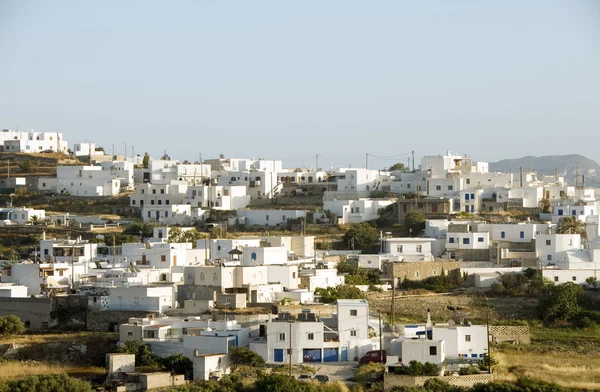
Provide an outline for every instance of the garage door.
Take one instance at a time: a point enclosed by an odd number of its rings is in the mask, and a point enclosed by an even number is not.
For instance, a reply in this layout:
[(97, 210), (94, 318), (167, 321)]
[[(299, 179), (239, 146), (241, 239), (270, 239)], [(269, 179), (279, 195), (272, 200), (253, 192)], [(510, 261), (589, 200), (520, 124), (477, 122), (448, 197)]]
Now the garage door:
[(338, 348), (325, 348), (324, 351), (324, 362), (337, 362), (338, 360)]
[(322, 362), (322, 356), (321, 349), (304, 349), (303, 352), (303, 362)]
[(283, 354), (284, 350), (282, 349), (274, 349), (274, 361), (277, 362), (283, 362)]

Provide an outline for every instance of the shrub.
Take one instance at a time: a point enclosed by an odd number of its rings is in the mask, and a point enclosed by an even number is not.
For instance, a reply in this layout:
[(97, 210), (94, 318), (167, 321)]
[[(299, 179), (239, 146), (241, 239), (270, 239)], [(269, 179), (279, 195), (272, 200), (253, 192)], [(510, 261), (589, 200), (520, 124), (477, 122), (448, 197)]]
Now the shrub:
[(243, 347), (238, 347), (236, 348), (231, 348), (229, 354), (230, 362), (234, 370), (239, 366), (264, 367), (265, 363), (264, 359), (259, 355), (253, 351), (247, 348)]
[(402, 375), (423, 376), (438, 376), (441, 371), (441, 367), (436, 364), (427, 362), (423, 363), (414, 360), (409, 362), (408, 366), (399, 366), (394, 368), (394, 373)]
[(14, 392), (18, 391), (37, 392), (92, 392), (92, 388), (90, 383), (73, 378), (65, 374), (48, 374), (50, 375), (29, 376), (16, 380), (12, 380), (0, 385), (0, 392)]
[(116, 352), (119, 353), (135, 354), (135, 366), (155, 366), (159, 363), (159, 358), (151, 351), (150, 346), (137, 341), (127, 341), (121, 346), (117, 348)]
[(480, 374), (481, 371), (480, 371), (479, 367), (473, 366), (466, 366), (468, 367), (464, 367), (460, 368), (459, 373), (459, 375), (467, 375)]
[(22, 334), (25, 330), (24, 324), (22, 322), (19, 317), (12, 315), (0, 317), (0, 335), (5, 339), (17, 334)]

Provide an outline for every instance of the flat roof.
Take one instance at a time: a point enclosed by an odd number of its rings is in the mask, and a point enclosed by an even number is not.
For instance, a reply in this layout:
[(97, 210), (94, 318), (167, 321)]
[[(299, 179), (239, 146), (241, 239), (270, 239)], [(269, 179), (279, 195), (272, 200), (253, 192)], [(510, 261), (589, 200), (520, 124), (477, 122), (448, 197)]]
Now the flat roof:
[(361, 303), (361, 304), (364, 303), (364, 304), (368, 303), (366, 299), (338, 299), (337, 302), (338, 304), (349, 305)]

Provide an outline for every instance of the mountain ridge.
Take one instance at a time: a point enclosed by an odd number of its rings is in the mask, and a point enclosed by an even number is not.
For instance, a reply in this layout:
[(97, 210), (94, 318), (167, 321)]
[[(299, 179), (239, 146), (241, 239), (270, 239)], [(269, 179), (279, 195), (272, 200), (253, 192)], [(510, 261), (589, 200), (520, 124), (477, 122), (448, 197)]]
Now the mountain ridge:
[(521, 167), (524, 170), (536, 170), (539, 179), (544, 175), (553, 175), (556, 171), (558, 176), (564, 177), (566, 182), (571, 185), (576, 184), (576, 175), (579, 174), (579, 178), (577, 182), (581, 185), (582, 178), (595, 182), (598, 187), (600, 184), (600, 165), (593, 160), (579, 154), (565, 154), (567, 155), (528, 156), (512, 159), (506, 159), (495, 162), (489, 164), (490, 171), (507, 172), (519, 173)]

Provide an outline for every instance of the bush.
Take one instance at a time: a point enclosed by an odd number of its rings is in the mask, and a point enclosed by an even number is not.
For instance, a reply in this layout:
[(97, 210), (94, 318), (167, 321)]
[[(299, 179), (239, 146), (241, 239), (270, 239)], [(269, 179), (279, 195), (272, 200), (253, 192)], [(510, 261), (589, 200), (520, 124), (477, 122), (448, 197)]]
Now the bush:
[(135, 366), (158, 366), (159, 358), (151, 351), (150, 346), (137, 341), (127, 341), (121, 346), (117, 348), (116, 352), (119, 353), (135, 354)]
[(365, 253), (377, 253), (380, 247), (379, 234), (375, 228), (368, 223), (363, 222), (361, 223), (352, 225), (346, 232), (343, 237), (344, 244), (348, 244), (348, 249), (352, 249), (361, 250)]
[(480, 371), (479, 367), (473, 366), (466, 366), (468, 367), (463, 367), (459, 369), (459, 375), (467, 375), (480, 374), (481, 371)]
[(92, 388), (90, 383), (73, 378), (65, 374), (48, 374), (50, 375), (29, 376), (16, 380), (12, 380), (0, 385), (0, 392), (86, 392), (92, 392)]
[(363, 299), (364, 295), (361, 290), (353, 286), (347, 285), (339, 285), (334, 287), (320, 288), (315, 289), (315, 295), (320, 296), (320, 301), (323, 303), (335, 303), (339, 299)]
[(436, 364), (427, 362), (423, 363), (414, 360), (409, 362), (408, 366), (399, 366), (394, 368), (394, 374), (417, 376), (438, 376), (441, 371), (441, 367)]
[(5, 339), (17, 334), (22, 334), (25, 330), (24, 324), (22, 322), (19, 317), (12, 315), (0, 317), (0, 335)]
[(229, 354), (230, 362), (234, 370), (239, 366), (264, 367), (265, 363), (264, 359), (261, 356), (247, 348), (243, 347), (239, 347), (235, 348), (231, 348)]
[(178, 353), (159, 359), (160, 365), (166, 370), (172, 372), (176, 374), (184, 374), (186, 379), (193, 379), (193, 364), (191, 360), (186, 356), (180, 353)]

